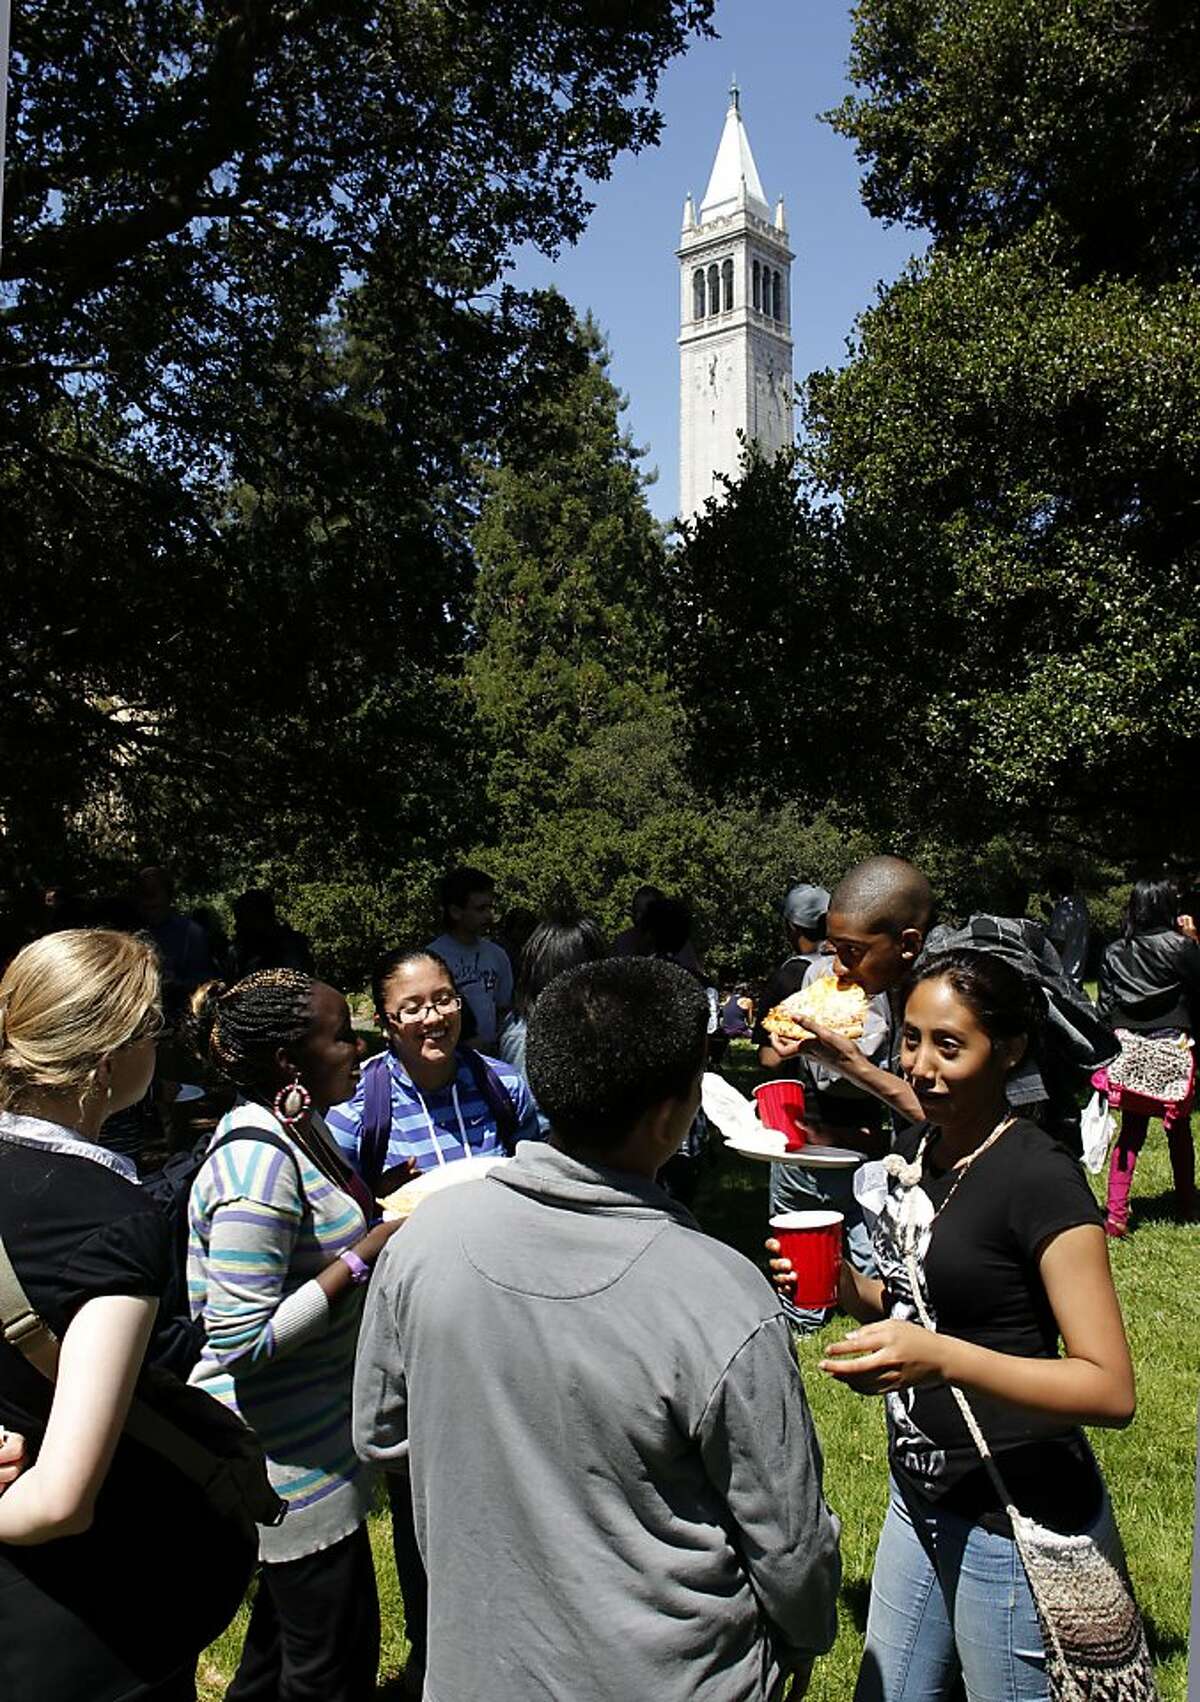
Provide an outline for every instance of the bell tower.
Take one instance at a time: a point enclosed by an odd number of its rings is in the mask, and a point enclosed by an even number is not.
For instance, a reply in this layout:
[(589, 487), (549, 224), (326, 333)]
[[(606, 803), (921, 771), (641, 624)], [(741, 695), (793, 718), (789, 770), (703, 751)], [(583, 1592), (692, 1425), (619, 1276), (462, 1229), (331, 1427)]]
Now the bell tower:
[(689, 519), (702, 510), (706, 499), (719, 493), (717, 474), (736, 475), (743, 447), (737, 434), (758, 443), (768, 457), (793, 442), (793, 351), (790, 314), (790, 251), (782, 197), (769, 210), (742, 118), (739, 91), (735, 80), (708, 186), (697, 214), (691, 194), (686, 197), (678, 257), (680, 264), (680, 518)]

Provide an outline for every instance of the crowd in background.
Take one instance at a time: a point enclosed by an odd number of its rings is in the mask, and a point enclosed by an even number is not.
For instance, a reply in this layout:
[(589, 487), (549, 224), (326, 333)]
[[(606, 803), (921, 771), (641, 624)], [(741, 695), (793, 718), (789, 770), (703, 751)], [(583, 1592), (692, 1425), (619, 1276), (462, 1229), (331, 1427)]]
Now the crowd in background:
[[(125, 1427), (132, 1393), (176, 1373), (249, 1428), (283, 1518), (257, 1525), (258, 1588), (231, 1699), (354, 1700), (374, 1693), (379, 1607), (366, 1523), (382, 1467), (410, 1650), (404, 1690), (440, 1702), (473, 1694), (694, 1697), (727, 1702), (800, 1694), (811, 1663), (832, 1642), (837, 1538), (789, 1334), (824, 1327), (833, 1312), (794, 1307), (787, 1261), (775, 1260), (775, 1292), (736, 1254), (694, 1234), (689, 1208), (711, 1136), (699, 1104), (699, 1072), (748, 1040), (760, 1072), (802, 1082), (812, 1136), (856, 1155), (842, 1170), (772, 1167), (772, 1208), (834, 1207), (846, 1221), (840, 1308), (863, 1326), (822, 1363), (828, 1374), (887, 1398), (893, 1497), (877, 1560), (859, 1702), (949, 1694), (961, 1677), (971, 1702), (1015, 1633), (1033, 1650), (995, 1695), (1032, 1701), (1046, 1694), (1037, 1617), (985, 1475), (930, 1385), (968, 1385), (1020, 1498), (1055, 1530), (1084, 1531), (1119, 1565), (1119, 1539), (1080, 1424), (1129, 1422), (1133, 1382), (1103, 1240), (1128, 1233), (1130, 1179), (1152, 1115), (1164, 1116), (1180, 1217), (1195, 1218), (1191, 1042), (1200, 1002), (1195, 902), (1172, 881), (1136, 882), (1121, 935), (1102, 949), (1098, 1012), (1080, 989), (1092, 946), (1085, 902), (1060, 870), (1045, 925), (1009, 915), (937, 927), (929, 884), (909, 863), (880, 856), (850, 870), (834, 891), (799, 881), (780, 902), (785, 952), (763, 984), (707, 973), (685, 901), (644, 885), (612, 946), (588, 917), (522, 918), (513, 961), (496, 933), (496, 889), (484, 871), (461, 867), (443, 880), (441, 931), (381, 953), (371, 985), (377, 1052), (263, 889), (237, 899), (231, 940), (215, 915), (181, 913), (164, 869), (141, 870), (126, 901), (85, 906), (64, 888), (47, 889), (44, 926), (0, 982), (0, 1236), (59, 1360), (47, 1372), (7, 1333), (0, 1351), (0, 1424), (27, 1437), (28, 1465), (0, 1498), (0, 1575), (22, 1601), (26, 1630), (7, 1652), (13, 1697), (188, 1699), (198, 1651), (231, 1615), (247, 1572), (245, 1529)], [(814, 1026), (809, 1041), (785, 1041), (762, 1026), (768, 1009), (830, 973), (862, 987), (871, 1013), (860, 1041)], [(1123, 1114), (1102, 1214), (1078, 1164), (1079, 1108), (1089, 1076)], [(900, 1179), (928, 1195), (935, 1219), (963, 1188), (919, 1282), (899, 1255)], [(455, 1166), (512, 1162), (409, 1221), (382, 1218), (379, 1202)], [(177, 1507), (186, 1567), (148, 1565), (156, 1507)], [(967, 1631), (944, 1610), (982, 1576)], [(49, 1692), (38, 1652), (50, 1639), (59, 1664)], [(964, 1182), (977, 1160), (991, 1187)], [(168, 1612), (181, 1589), (194, 1612)]]

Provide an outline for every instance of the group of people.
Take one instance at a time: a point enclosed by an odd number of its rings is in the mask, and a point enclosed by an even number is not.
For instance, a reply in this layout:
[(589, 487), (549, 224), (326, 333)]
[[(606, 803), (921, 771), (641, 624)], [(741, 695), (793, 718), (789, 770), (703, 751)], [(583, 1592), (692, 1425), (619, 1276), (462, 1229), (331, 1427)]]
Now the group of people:
[[(160, 1400), (182, 1264), (194, 1341), (187, 1382), (248, 1427), (285, 1514), (258, 1527), (258, 1582), (232, 1700), (355, 1702), (374, 1694), (380, 1615), (366, 1521), (383, 1475), (411, 1650), (404, 1688), (433, 1702), (477, 1696), (766, 1702), (799, 1694), (836, 1631), (838, 1521), (824, 1500), (821, 1457), (794, 1352), (789, 1268), (775, 1256), (772, 1284), (744, 1257), (707, 1235), (661, 1179), (695, 1126), (715, 1013), (674, 901), (653, 892), (612, 954), (593, 923), (547, 921), (530, 932), (515, 973), (490, 936), (493, 883), (468, 869), (445, 882), (443, 934), (381, 956), (371, 987), (384, 1050), (365, 1062), (344, 995), (298, 967), (272, 967), (194, 990), (180, 1033), (234, 1100), (199, 1159), (176, 1224), (105, 1141), (106, 1123), (147, 1092), (164, 1015), (160, 954), (148, 939), (106, 929), (64, 929), (25, 946), (0, 979), (0, 1240), (26, 1300), (0, 1345), (0, 1597), (13, 1605), (0, 1646), (2, 1693), (14, 1702), (179, 1702), (193, 1695), (197, 1654), (233, 1612), (245, 1526), (128, 1432), (129, 1405)], [(784, 911), (795, 958), (775, 988), (828, 972), (862, 986), (879, 1016), (867, 1049), (819, 1026), (799, 1044), (757, 1033), (763, 1068), (804, 1070), (820, 1120), (864, 1153), (853, 1191), (840, 1306), (862, 1326), (826, 1349), (822, 1373), (887, 1402), (893, 1495), (874, 1573), (859, 1702), (951, 1696), (961, 1677), (970, 1702), (1029, 1702), (1047, 1695), (1042, 1635), (1003, 1509), (949, 1393), (967, 1391), (1017, 1504), (1057, 1531), (1085, 1531), (1119, 1565), (1119, 1539), (1082, 1426), (1128, 1423), (1134, 1385), (1099, 1212), (1075, 1156), (1024, 1109), (1052, 1077), (1040, 988), (992, 948), (929, 951), (932, 893), (912, 865), (884, 856), (850, 870), (834, 891), (795, 889)], [(429, 1196), (407, 1221), (383, 1219), (378, 1202), (418, 1175), (473, 1159), (503, 1159), (484, 1177)], [(1112, 1015), (1169, 1029), (1184, 1006), (1138, 1009), (1113, 975)], [(1200, 946), (1132, 954), (1192, 976)], [(29, 1357), (30, 1317), (57, 1342), (51, 1362)]]

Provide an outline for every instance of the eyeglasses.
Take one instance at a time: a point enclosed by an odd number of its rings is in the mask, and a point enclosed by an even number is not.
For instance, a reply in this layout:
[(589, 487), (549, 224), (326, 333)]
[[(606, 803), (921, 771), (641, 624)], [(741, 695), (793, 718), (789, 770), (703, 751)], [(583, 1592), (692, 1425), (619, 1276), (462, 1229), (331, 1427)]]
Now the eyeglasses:
[(431, 1000), (410, 1003), (395, 1012), (385, 1013), (388, 1020), (399, 1025), (411, 1024), (423, 1020), (427, 1012), (446, 1017), (453, 1015), (462, 1008), (462, 998), (456, 994), (442, 994)]

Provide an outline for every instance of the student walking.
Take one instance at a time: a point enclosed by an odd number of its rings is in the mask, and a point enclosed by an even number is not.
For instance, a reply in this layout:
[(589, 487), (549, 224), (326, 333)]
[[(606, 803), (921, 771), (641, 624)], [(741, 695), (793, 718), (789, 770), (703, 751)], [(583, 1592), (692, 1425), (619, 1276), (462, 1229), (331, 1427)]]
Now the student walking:
[(1196, 1217), (1195, 1160), (1190, 1117), (1194, 1098), (1194, 1057), (1190, 1050), (1200, 1014), (1200, 946), (1176, 925), (1181, 899), (1172, 881), (1140, 879), (1131, 890), (1121, 936), (1106, 948), (1101, 968), (1098, 1004), (1101, 1015), (1113, 1025), (1122, 1044), (1121, 1056), (1106, 1071), (1111, 1100), (1121, 1106), (1121, 1127), (1109, 1166), (1106, 1230), (1115, 1239), (1127, 1234), (1130, 1190), (1137, 1158), (1145, 1142), (1150, 1116), (1161, 1116), (1171, 1162), (1177, 1215), (1185, 1222)]

